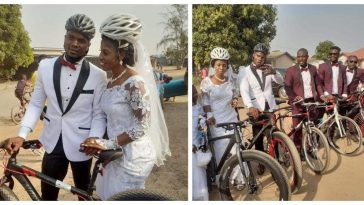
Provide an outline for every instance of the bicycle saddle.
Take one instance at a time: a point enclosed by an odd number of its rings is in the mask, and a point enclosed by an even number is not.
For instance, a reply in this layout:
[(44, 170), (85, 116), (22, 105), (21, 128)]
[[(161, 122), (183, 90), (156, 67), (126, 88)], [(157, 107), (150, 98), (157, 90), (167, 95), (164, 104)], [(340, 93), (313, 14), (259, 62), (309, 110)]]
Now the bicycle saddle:
[(114, 150), (108, 150), (102, 151), (99, 155), (98, 153), (98, 158), (101, 163), (105, 166), (112, 161), (117, 159), (121, 157), (122, 157), (123, 153), (122, 149), (118, 149)]

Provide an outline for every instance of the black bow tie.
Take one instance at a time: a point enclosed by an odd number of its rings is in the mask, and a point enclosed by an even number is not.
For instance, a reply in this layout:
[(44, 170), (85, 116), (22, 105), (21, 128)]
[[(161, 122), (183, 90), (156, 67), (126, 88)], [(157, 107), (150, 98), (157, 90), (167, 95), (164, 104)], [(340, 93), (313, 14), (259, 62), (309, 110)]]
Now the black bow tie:
[(338, 67), (339, 65), (339, 63), (332, 63), (332, 66), (334, 66)]
[(348, 72), (353, 73), (353, 70), (350, 70), (350, 69), (345, 72)]
[(309, 71), (308, 70), (307, 66), (306, 68), (301, 68), (301, 72), (305, 71)]

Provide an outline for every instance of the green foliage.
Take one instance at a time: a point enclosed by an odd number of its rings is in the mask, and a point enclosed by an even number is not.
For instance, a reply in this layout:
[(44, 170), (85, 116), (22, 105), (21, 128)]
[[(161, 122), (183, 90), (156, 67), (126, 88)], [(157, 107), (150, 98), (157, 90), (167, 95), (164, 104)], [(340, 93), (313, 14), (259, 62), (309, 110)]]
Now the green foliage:
[(276, 34), (276, 29), (275, 22), (277, 18), (277, 10), (275, 6), (271, 5), (193, 5), (193, 60), (198, 65), (208, 64), (210, 60), (209, 54), (213, 48), (218, 47), (226, 48), (231, 56), (231, 62), (234, 64), (245, 65), (250, 63), (254, 46), (260, 42), (268, 44), (272, 41)]
[(21, 5), (0, 5), (0, 76), (8, 79), (11, 78), (19, 67), (25, 67), (32, 63), (33, 59), (33, 55), (30, 46), (30, 41), (27, 33), (21, 21)]
[(158, 44), (158, 48), (159, 47), (163, 46), (165, 50), (165, 56), (173, 62), (176, 63), (177, 67), (178, 68), (183, 65), (184, 58), (186, 58), (188, 53), (188, 41), (187, 22), (188, 18), (187, 17), (188, 12), (187, 11), (187, 5), (176, 4), (171, 6), (171, 8), (167, 12), (162, 14), (165, 18), (165, 22), (162, 22), (165, 28), (165, 33), (161, 40)]
[(327, 41), (320, 42), (317, 46), (315, 50), (315, 55), (313, 56), (315, 59), (322, 60), (327, 60), (329, 57), (330, 47), (334, 46), (335, 44), (333, 42), (326, 40)]

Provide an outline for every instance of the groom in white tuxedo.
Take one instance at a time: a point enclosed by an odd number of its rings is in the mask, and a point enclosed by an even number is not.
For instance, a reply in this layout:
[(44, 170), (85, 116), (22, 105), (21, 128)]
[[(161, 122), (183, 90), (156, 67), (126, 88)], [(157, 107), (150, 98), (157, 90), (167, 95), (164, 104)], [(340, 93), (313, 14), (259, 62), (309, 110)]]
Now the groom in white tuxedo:
[[(39, 65), (37, 79), (33, 95), (21, 124), (17, 137), (7, 139), (6, 142), (8, 153), (15, 153), (22, 145), (27, 136), (34, 128), (38, 120), (47, 99), (47, 110), (44, 120), (44, 126), (43, 131), (39, 139), (46, 151), (42, 163), (42, 173), (62, 181), (67, 174), (68, 164), (71, 164), (75, 187), (85, 190), (87, 189), (89, 182), (92, 159), (84, 154), (79, 152), (79, 146), (87, 137), (102, 137), (105, 131), (106, 123), (105, 116), (101, 109), (100, 104), (101, 95), (106, 85), (106, 73), (94, 65), (84, 59), (88, 52), (91, 40), (95, 34), (95, 29), (93, 21), (88, 17), (82, 14), (76, 14), (68, 19), (65, 26), (67, 32), (64, 39), (64, 47), (65, 51), (64, 55), (58, 57), (42, 60)], [(43, 200), (57, 200), (59, 189), (42, 182), (41, 186), (42, 196)]]
[[(240, 84), (240, 92), (245, 106), (249, 109), (249, 113), (255, 118), (258, 118), (260, 112), (278, 108), (276, 103), (272, 89), (272, 80), (279, 84), (283, 85), (283, 78), (281, 74), (271, 67), (272, 66), (265, 63), (266, 57), (269, 52), (269, 48), (265, 44), (259, 43), (254, 47), (254, 51), (252, 59), (252, 63), (248, 66), (239, 68), (239, 75), (238, 80)], [(255, 148), (259, 150), (263, 151), (263, 138), (261, 137), (256, 141)], [(261, 125), (253, 125), (253, 135), (255, 136), (258, 134), (262, 127)], [(258, 170), (258, 174), (263, 174), (265, 169), (263, 165), (259, 165)]]

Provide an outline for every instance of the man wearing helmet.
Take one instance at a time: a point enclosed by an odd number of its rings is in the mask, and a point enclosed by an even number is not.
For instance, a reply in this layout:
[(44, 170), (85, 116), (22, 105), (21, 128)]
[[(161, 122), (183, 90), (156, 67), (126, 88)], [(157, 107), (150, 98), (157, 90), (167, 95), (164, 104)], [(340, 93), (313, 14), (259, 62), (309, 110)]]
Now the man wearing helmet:
[[(63, 56), (42, 60), (39, 65), (38, 75), (33, 95), (21, 124), (17, 137), (6, 139), (7, 152), (14, 153), (19, 149), (28, 135), (34, 128), (41, 113), (45, 102), (47, 99), (47, 112), (44, 118), (44, 125), (43, 132), (39, 139), (43, 145), (46, 152), (42, 162), (42, 173), (59, 180), (63, 180), (67, 173), (69, 162), (71, 165), (74, 181), (76, 187), (85, 190), (87, 189), (89, 183), (91, 162), (91, 158), (79, 152), (79, 144), (90, 136), (97, 137), (102, 137), (105, 131), (106, 123), (105, 116), (101, 109), (99, 103), (102, 91), (106, 88), (106, 73), (94, 65), (88, 62), (84, 58), (88, 51), (90, 44), (90, 40), (94, 37), (95, 29), (93, 22), (90, 18), (82, 14), (77, 14), (70, 17), (65, 24), (66, 34), (64, 40), (64, 46), (65, 52)], [(57, 200), (59, 189), (42, 182), (41, 186), (42, 196), (42, 200)]]
[[(252, 62), (249, 66), (239, 68), (239, 77), (240, 91), (243, 101), (245, 105), (249, 110), (249, 112), (254, 118), (258, 118), (259, 112), (277, 108), (275, 100), (272, 89), (272, 80), (279, 84), (283, 84), (283, 79), (280, 73), (275, 71), (271, 65), (265, 64), (266, 57), (269, 52), (269, 48), (265, 44), (259, 43), (254, 48), (254, 52), (252, 58)], [(255, 146), (257, 150), (263, 150), (263, 138), (258, 138)], [(254, 136), (261, 130), (261, 126), (253, 125), (253, 134)], [(262, 165), (258, 171), (258, 172), (263, 174), (264, 168)]]

